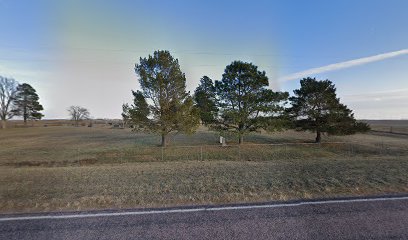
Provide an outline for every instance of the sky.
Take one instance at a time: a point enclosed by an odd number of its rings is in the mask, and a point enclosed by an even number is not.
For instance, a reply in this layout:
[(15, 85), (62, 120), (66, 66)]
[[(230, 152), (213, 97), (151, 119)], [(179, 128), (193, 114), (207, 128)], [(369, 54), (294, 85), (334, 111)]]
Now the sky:
[(94, 118), (120, 118), (122, 104), (133, 101), (131, 91), (139, 89), (138, 77), (134, 71), (134, 65), (139, 62), (140, 57), (145, 57), (157, 50), (169, 50), (173, 56), (179, 59), (181, 70), (186, 74), (187, 90), (193, 92), (202, 76), (206, 75), (215, 80), (219, 80), (226, 66), (235, 60), (251, 62), (266, 72), (272, 89), (276, 91), (287, 91), (292, 94), (294, 89), (299, 88), (299, 80), (306, 76), (330, 80), (337, 86), (337, 93), (343, 103), (353, 110), (357, 119), (408, 119), (408, 14), (408, 0), (324, 0), (299, 1), (293, 0), (272, 1), (210, 0), (203, 1), (179, 0), (166, 1), (152, 0), (0, 0), (0, 9), (2, 17), (0, 24), (0, 75), (13, 78), (22, 83), (29, 83), (38, 91), (46, 119), (69, 118), (67, 108), (72, 105), (87, 107)]

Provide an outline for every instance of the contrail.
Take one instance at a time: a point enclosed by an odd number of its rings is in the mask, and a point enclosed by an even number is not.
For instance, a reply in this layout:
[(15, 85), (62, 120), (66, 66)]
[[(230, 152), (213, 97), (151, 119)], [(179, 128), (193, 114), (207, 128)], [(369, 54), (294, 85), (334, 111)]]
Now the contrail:
[(408, 54), (408, 49), (404, 49), (402, 50), (380, 54), (368, 57), (361, 58), (342, 62), (328, 65), (321, 67), (313, 68), (303, 71), (284, 76), (278, 79), (279, 82), (294, 80), (298, 80), (305, 77), (325, 72), (346, 68), (352, 67), (369, 63), (384, 60), (386, 59)]

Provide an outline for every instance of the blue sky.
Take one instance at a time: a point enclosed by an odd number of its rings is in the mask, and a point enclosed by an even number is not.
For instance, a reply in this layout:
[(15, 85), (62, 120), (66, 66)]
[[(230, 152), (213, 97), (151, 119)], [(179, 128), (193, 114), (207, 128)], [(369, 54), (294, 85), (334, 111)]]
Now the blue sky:
[[(19, 81), (32, 84), (38, 91), (45, 110), (46, 118), (67, 118), (67, 108), (71, 105), (80, 105), (90, 109), (92, 116), (112, 118), (120, 117), (122, 103), (131, 101), (131, 90), (139, 87), (133, 67), (138, 60), (159, 49), (169, 50), (179, 59), (182, 71), (186, 73), (188, 90), (193, 91), (197, 85), (201, 76), (206, 75), (214, 79), (220, 79), (225, 67), (234, 60), (250, 61), (266, 71), (273, 89), (291, 92), (299, 86), (300, 75), (296, 73), (323, 67), (326, 71), (315, 71), (308, 76), (331, 80), (336, 84), (341, 100), (353, 109), (357, 118), (386, 119), (408, 119), (408, 32), (405, 28), (408, 24), (408, 1), (403, 0), (275, 1), (189, 1), (175, 0), (171, 1), (77, 0), (56, 1), (50, 0), (0, 0), (0, 9), (2, 13), (0, 47), (0, 75), (12, 77)], [(347, 61), (354, 61), (342, 68)]]

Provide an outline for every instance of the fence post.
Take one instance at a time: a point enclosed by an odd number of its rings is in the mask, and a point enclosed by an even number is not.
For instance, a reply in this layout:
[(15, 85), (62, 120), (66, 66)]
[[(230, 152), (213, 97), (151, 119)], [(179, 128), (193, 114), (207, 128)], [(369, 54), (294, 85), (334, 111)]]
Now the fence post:
[(200, 160), (203, 161), (203, 148), (204, 147), (200, 146)]
[(164, 160), (164, 147), (161, 147), (161, 159), (163, 163)]

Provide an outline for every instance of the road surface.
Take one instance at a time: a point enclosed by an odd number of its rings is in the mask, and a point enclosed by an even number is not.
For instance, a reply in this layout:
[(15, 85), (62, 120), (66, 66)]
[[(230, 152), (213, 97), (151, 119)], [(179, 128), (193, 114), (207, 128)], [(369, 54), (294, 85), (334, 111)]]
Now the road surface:
[(0, 239), (130, 239), (296, 239), (408, 239), (408, 196), (399, 196), (397, 197), (380, 197), (368, 199), (341, 199), (300, 202), (293, 202), (216, 206), (161, 209), (88, 212), (57, 213), (22, 215), (0, 215)]

